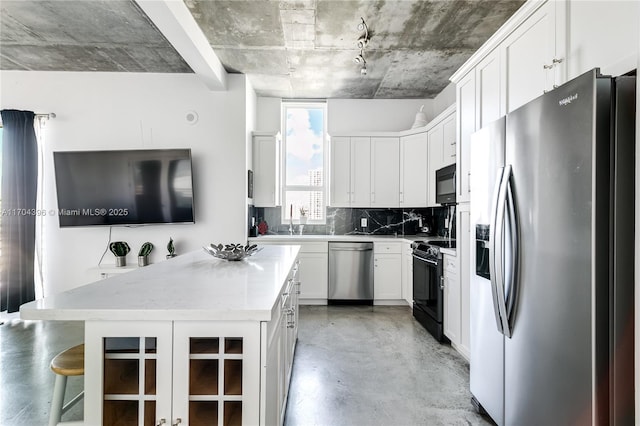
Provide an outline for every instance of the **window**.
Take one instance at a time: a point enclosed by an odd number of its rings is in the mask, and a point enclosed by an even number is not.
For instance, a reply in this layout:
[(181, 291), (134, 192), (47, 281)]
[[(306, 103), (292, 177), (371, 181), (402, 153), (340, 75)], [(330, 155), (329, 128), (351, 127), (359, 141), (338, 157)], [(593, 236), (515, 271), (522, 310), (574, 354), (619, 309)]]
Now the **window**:
[(283, 157), (284, 165), (283, 170), (282, 223), (288, 223), (291, 217), (295, 223), (300, 223), (301, 209), (304, 209), (309, 224), (322, 224), (326, 223), (325, 172), (326, 121), (326, 103), (283, 103)]

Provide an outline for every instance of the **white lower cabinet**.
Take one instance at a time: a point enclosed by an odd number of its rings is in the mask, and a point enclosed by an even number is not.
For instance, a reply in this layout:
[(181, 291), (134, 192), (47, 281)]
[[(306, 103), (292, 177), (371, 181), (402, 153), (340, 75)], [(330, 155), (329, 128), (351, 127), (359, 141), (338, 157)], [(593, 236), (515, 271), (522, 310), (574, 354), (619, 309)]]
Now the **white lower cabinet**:
[(374, 300), (402, 300), (402, 265), (401, 242), (393, 243), (380, 243), (374, 242)]
[(297, 280), (292, 285), (283, 295), (282, 302), (274, 315), (274, 320), (268, 323), (262, 322), (262, 341), (267, 343), (262, 345), (263, 354), (262, 373), (260, 386), (261, 396), (261, 407), (260, 411), (265, 414), (261, 417), (260, 425), (278, 425), (283, 424), (289, 387), (298, 329)]
[(184, 321), (139, 322), (121, 321), (98, 322), (86, 321), (85, 329), (85, 423), (107, 426), (125, 424), (145, 426), (165, 423), (197, 425), (221, 424), (257, 424), (259, 419), (260, 351), (260, 324), (256, 322)]
[(322, 242), (320, 243), (306, 243), (302, 245), (300, 253), (298, 257), (299, 262), (300, 300), (301, 304), (326, 304), (328, 296), (328, 242)]
[(284, 241), (263, 241), (258, 238), (250, 240), (252, 243), (260, 245), (280, 245), (291, 244), (300, 245), (301, 247), (298, 257), (299, 303), (304, 305), (309, 304), (326, 304), (328, 297), (328, 241), (316, 242)]
[(263, 425), (282, 424), (297, 336), (297, 278), (293, 270), (278, 301), (271, 322), (250, 321), (85, 321), (85, 424), (110, 426), (115, 425)]
[(411, 307), (413, 303), (413, 258), (412, 254), (413, 250), (410, 242), (403, 242), (402, 245), (402, 297)]
[(458, 242), (459, 246), (458, 253), (460, 289), (460, 307), (461, 311), (460, 324), (460, 343), (458, 349), (468, 360), (470, 356), (470, 282), (472, 266), (470, 257), (472, 238), (472, 231), (470, 228), (470, 216), (469, 203), (460, 205), (457, 217)]
[(461, 308), (460, 303), (460, 283), (457, 270), (457, 260), (455, 256), (443, 255), (444, 305), (444, 333), (451, 341), (452, 345), (456, 346), (460, 344)]

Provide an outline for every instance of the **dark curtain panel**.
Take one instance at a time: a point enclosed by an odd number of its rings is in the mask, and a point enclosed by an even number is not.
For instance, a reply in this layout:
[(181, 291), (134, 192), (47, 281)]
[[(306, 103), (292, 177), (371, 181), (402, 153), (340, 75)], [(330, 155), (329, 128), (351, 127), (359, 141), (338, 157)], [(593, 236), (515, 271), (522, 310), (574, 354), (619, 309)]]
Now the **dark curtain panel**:
[(1, 256), (0, 263), (2, 268), (0, 274), (0, 310), (15, 312), (19, 310), (20, 305), (35, 300), (34, 267), (36, 216), (28, 212), (36, 208), (38, 159), (37, 154), (37, 142), (34, 127), (34, 113), (29, 111), (1, 110), (3, 128), (1, 207), (4, 214), (0, 219)]

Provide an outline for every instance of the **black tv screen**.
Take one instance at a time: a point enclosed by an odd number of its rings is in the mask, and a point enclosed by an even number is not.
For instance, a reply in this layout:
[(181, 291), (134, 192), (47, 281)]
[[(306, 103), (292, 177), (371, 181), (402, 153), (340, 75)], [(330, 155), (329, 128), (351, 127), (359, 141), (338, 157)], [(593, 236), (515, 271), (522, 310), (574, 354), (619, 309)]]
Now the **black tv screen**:
[(129, 225), (179, 223), (194, 223), (191, 151), (187, 149), (164, 149), (158, 150), (69, 151), (63, 152), (54, 152), (54, 165), (55, 169), (59, 222), (61, 227), (108, 225)]

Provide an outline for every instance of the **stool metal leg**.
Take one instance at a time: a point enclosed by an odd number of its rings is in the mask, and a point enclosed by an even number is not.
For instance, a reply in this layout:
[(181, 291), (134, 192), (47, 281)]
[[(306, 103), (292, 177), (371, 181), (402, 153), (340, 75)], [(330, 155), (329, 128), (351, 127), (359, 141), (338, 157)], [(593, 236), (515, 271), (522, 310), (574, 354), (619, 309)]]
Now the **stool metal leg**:
[(56, 426), (60, 422), (62, 414), (63, 408), (63, 403), (67, 380), (67, 376), (60, 375), (56, 374), (56, 378), (54, 386), (54, 390), (51, 405), (50, 417), (49, 422), (49, 426)]

